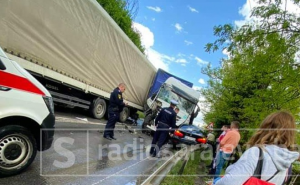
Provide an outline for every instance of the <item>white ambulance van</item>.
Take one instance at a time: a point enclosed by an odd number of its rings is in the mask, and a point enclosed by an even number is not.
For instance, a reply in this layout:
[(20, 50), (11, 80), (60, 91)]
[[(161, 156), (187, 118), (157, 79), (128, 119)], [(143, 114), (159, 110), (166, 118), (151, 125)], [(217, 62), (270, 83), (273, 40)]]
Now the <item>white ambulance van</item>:
[(27, 168), (33, 161), (36, 155), (37, 151), (42, 151), (50, 148), (53, 140), (55, 119), (54, 112), (54, 107), (52, 98), (49, 92), (39, 82), (17, 63), (9, 59), (0, 47), (0, 177), (18, 174)]

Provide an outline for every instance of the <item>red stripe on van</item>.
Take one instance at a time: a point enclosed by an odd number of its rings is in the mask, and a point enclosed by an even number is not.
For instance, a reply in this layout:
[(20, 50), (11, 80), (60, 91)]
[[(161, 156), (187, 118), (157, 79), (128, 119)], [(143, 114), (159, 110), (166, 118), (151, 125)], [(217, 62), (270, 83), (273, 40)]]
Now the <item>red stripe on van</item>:
[(10, 88), (15, 89), (21, 90), (32, 93), (38, 94), (43, 96), (45, 95), (44, 92), (43, 92), (31, 82), (27, 79), (23, 77), (18, 76), (10, 73), (5, 72), (0, 70), (0, 85)]

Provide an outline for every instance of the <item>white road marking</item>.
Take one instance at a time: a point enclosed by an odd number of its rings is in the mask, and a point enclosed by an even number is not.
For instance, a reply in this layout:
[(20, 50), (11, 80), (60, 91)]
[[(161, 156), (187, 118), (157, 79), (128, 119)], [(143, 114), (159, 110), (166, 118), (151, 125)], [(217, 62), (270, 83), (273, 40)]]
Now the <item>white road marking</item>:
[(122, 172), (140, 163), (150, 158), (151, 157), (148, 157), (131, 165), (113, 174), (108, 176), (101, 180), (97, 182), (92, 184), (92, 185), (96, 185), (106, 180), (107, 179), (108, 179), (120, 173), (121, 172)]

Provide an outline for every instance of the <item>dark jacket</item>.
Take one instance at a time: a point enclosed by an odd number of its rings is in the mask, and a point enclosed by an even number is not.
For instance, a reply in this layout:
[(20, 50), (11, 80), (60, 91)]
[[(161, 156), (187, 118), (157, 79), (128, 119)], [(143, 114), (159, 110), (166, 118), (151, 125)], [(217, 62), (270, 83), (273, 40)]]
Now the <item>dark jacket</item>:
[(156, 126), (159, 122), (161, 122), (168, 125), (170, 127), (175, 128), (176, 124), (176, 113), (172, 107), (167, 107), (169, 108), (162, 108), (160, 112), (156, 118), (155, 123)]
[(125, 105), (123, 101), (122, 93), (118, 87), (117, 88), (116, 87), (112, 93), (111, 93), (110, 97), (110, 101), (108, 109), (109, 112), (122, 112), (123, 109)]

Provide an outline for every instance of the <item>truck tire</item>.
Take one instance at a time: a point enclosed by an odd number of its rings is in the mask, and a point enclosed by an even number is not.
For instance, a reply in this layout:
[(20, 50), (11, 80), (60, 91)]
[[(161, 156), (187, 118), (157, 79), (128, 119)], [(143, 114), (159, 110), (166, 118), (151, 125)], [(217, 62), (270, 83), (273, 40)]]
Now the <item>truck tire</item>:
[(105, 100), (98, 98), (94, 100), (91, 106), (91, 110), (90, 108), (91, 113), (94, 118), (99, 119), (103, 118), (106, 112), (106, 108), (107, 106)]
[(128, 107), (124, 107), (121, 113), (120, 114), (120, 122), (122, 122), (122, 123), (126, 121), (129, 116), (130, 112), (129, 108)]
[(21, 126), (14, 125), (5, 126), (0, 128), (0, 177), (4, 177), (13, 175), (21, 173), (24, 170), (32, 163), (35, 158), (37, 151), (37, 146), (36, 141), (31, 132), (30, 132), (25, 128)]
[(140, 118), (139, 117), (138, 113), (135, 113), (131, 115), (131, 118), (136, 121)]
[(142, 133), (146, 133), (147, 127), (147, 125), (150, 125), (151, 118), (151, 114), (150, 114), (146, 115), (146, 117), (144, 119), (144, 121), (142, 125)]

